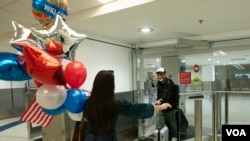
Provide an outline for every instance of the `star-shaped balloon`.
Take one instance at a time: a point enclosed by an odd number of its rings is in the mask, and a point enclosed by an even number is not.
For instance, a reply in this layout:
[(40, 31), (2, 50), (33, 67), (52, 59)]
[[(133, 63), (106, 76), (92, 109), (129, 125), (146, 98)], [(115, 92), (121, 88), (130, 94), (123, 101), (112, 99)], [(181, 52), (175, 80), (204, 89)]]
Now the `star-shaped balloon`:
[(46, 51), (50, 54), (56, 57), (60, 58), (60, 57), (63, 53), (62, 49), (62, 45), (55, 42), (56, 41), (51, 40), (47, 43), (46, 47)]
[(23, 41), (28, 39), (31, 33), (30, 29), (26, 28), (22, 25), (17, 23), (16, 21), (12, 21), (12, 25), (13, 25), (15, 31), (14, 38), (11, 39), (10, 42)]
[(64, 54), (66, 59), (73, 60), (74, 60), (75, 56), (75, 51), (78, 47), (78, 45), (87, 37), (85, 36), (87, 35), (78, 33), (71, 29), (64, 21), (61, 17), (62, 16), (57, 15), (55, 20), (53, 24), (52, 23), (49, 27), (45, 27), (41, 29), (38, 29), (32, 28), (31, 31), (35, 37), (39, 38), (41, 40), (46, 44), (52, 39), (57, 42), (62, 44)]
[(23, 47), (24, 56), (18, 56), (18, 62), (29, 75), (30, 76), (34, 79), (44, 84), (53, 85), (64, 85), (66, 84), (63, 72), (63, 67), (61, 63), (58, 59), (46, 52), (38, 48), (26, 43), (20, 42), (16, 42), (12, 43), (18, 46)]
[(14, 44), (12, 43), (17, 42), (24, 42), (32, 45), (39, 48), (44, 49), (45, 47), (43, 43), (39, 41), (32, 35), (31, 30), (16, 22), (17, 21), (12, 21), (12, 24), (15, 31), (14, 37), (9, 41), (10, 45), (19, 51), (23, 52), (22, 47), (17, 46)]

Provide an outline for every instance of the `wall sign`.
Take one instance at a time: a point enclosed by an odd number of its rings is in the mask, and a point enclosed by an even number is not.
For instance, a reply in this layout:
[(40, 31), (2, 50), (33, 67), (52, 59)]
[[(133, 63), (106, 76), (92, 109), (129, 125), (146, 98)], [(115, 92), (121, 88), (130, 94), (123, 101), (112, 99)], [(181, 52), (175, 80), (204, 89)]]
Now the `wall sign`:
[(194, 76), (193, 81), (194, 86), (195, 85), (199, 85), (200, 83), (200, 78), (198, 76)]
[(180, 80), (180, 84), (191, 84), (191, 72), (180, 72), (179, 75), (180, 79), (178, 80)]
[(195, 64), (193, 67), (194, 72), (199, 72), (200, 68), (199, 65)]

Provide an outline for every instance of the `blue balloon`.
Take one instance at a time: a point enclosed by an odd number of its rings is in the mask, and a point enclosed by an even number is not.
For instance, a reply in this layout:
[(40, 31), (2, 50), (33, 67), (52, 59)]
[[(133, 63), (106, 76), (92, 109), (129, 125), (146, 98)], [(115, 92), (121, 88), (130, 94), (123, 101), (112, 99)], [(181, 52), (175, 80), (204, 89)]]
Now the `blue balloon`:
[(63, 105), (55, 109), (48, 109), (42, 108), (45, 113), (49, 115), (58, 115), (64, 112), (65, 110), (65, 106)]
[(66, 109), (70, 112), (73, 113), (79, 113), (83, 111), (85, 107), (84, 107), (87, 97), (85, 93), (81, 90), (76, 88), (72, 88), (72, 89), (67, 90), (67, 96), (64, 104)]
[(19, 81), (30, 80), (31, 78), (23, 68), (22, 68), (17, 59), (18, 55), (13, 53), (5, 52), (0, 52), (0, 79), (8, 81)]

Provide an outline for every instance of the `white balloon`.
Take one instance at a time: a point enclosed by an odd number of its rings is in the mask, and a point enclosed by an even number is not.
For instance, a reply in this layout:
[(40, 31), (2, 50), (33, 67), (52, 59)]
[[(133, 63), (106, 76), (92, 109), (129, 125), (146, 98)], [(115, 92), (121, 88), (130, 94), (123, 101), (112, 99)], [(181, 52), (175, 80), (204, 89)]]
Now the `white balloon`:
[(83, 112), (77, 113), (72, 113), (68, 111), (67, 112), (68, 114), (71, 119), (75, 121), (81, 121), (83, 114)]
[(38, 104), (42, 107), (46, 109), (55, 109), (63, 105), (64, 103), (67, 95), (66, 94), (66, 90), (64, 86), (60, 85), (41, 85), (43, 86), (39, 87), (36, 93), (36, 97)]

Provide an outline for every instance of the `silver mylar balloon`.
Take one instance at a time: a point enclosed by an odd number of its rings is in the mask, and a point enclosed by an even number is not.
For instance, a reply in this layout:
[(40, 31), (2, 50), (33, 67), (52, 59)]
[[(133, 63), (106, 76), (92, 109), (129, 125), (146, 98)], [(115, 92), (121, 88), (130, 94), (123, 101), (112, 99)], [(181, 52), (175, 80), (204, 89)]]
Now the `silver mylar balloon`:
[(10, 42), (23, 41), (28, 39), (31, 33), (30, 29), (26, 28), (20, 24), (19, 25), (16, 21), (12, 21), (12, 25), (13, 25), (15, 31), (14, 38), (11, 39)]
[(32, 45), (39, 48), (44, 49), (44, 44), (32, 36), (31, 30), (16, 22), (17, 21), (12, 21), (12, 24), (15, 31), (14, 36), (9, 42), (11, 46), (18, 50), (22, 52), (22, 47), (19, 47), (12, 43), (17, 42), (24, 42)]
[(63, 51), (65, 59), (74, 60), (75, 55), (75, 51), (78, 47), (78, 46), (86, 37), (86, 35), (85, 34), (81, 34), (76, 32), (70, 28), (69, 27), (64, 21), (61, 17), (62, 16), (57, 15), (54, 22), (48, 27), (43, 27), (42, 29), (38, 29), (32, 28), (31, 31), (35, 37), (39, 38), (41, 40), (47, 44), (47, 42), (51, 39), (52, 39), (57, 42), (62, 44), (63, 46)]

